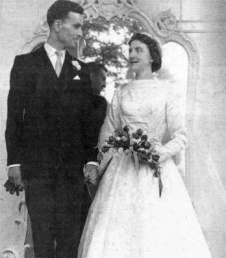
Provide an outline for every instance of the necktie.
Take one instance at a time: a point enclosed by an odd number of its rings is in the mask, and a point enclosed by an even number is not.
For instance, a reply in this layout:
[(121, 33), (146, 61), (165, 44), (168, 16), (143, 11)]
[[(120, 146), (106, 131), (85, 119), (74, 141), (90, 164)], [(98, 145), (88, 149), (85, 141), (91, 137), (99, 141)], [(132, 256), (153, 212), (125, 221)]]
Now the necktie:
[(59, 77), (62, 67), (61, 57), (62, 53), (58, 51), (55, 52), (55, 53), (57, 57), (55, 68), (56, 73), (58, 77)]

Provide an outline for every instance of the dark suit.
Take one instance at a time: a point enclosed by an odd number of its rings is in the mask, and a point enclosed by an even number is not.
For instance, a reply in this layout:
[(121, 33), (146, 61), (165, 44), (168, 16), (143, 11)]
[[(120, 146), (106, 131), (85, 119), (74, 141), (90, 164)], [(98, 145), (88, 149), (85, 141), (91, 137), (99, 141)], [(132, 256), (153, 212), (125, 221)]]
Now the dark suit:
[[(89, 133), (88, 133), (97, 143), (101, 127), (103, 125), (106, 114), (107, 108), (107, 102), (105, 98), (101, 96), (97, 95), (96, 94), (93, 98), (92, 105), (91, 118), (91, 122), (92, 126), (90, 127), (89, 128)], [(98, 186), (95, 186), (91, 184), (89, 184), (87, 185), (89, 194), (92, 200), (93, 199), (94, 199)], [(87, 208), (88, 210), (88, 205)]]
[[(43, 46), (34, 52), (16, 57), (11, 73), (8, 101), (8, 112), (6, 134), (6, 140), (8, 156), (8, 165), (15, 164), (21, 164), (22, 175), (23, 179), (27, 179), (29, 183), (26, 192), (26, 200), (31, 220), (36, 257), (45, 258), (54, 257), (54, 244), (56, 240), (57, 245), (56, 249), (57, 257), (76, 257), (76, 254), (83, 222), (86, 212), (83, 208), (86, 200), (86, 195), (84, 191), (82, 167), (85, 162), (96, 159), (97, 150), (93, 148), (97, 142), (86, 132), (90, 126), (90, 110), (92, 103), (91, 85), (88, 70), (85, 64), (79, 61), (82, 68), (79, 72), (72, 64), (72, 58), (67, 52), (60, 76), (58, 78)], [(80, 81), (72, 80), (76, 75), (80, 77)]]
[(90, 131), (88, 134), (89, 134), (92, 139), (94, 139), (94, 141), (98, 142), (98, 138), (101, 127), (103, 124), (106, 114), (107, 106), (107, 102), (105, 98), (101, 96), (95, 95), (94, 94), (92, 104), (91, 117), (90, 122), (91, 120), (92, 127), (89, 127)]

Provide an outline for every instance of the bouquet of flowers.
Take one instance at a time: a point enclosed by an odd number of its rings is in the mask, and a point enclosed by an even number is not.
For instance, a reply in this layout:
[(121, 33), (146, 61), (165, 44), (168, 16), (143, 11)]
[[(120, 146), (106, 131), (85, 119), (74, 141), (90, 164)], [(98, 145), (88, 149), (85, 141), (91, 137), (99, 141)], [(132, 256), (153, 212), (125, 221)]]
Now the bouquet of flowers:
[(108, 152), (111, 148), (116, 149), (122, 148), (126, 154), (131, 153), (135, 164), (136, 168), (139, 168), (139, 162), (143, 162), (147, 163), (154, 172), (154, 176), (158, 178), (159, 186), (159, 196), (161, 197), (163, 186), (161, 178), (161, 173), (159, 161), (159, 156), (155, 154), (155, 147), (158, 143), (157, 139), (152, 139), (148, 140), (148, 135), (143, 134), (143, 130), (139, 129), (134, 133), (130, 134), (128, 126), (125, 126), (122, 130), (118, 129), (115, 130), (112, 136), (111, 135), (102, 148), (101, 152), (104, 153)]

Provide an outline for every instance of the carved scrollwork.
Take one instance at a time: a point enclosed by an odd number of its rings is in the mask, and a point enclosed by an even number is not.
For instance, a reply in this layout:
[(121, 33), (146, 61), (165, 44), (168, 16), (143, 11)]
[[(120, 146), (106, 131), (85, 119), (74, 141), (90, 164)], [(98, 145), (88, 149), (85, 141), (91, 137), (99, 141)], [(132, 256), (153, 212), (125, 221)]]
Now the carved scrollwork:
[(46, 16), (43, 16), (38, 24), (35, 29), (33, 33), (35, 34), (33, 35), (37, 35), (41, 33), (43, 34), (44, 33), (49, 34), (49, 27), (48, 25)]
[(29, 39), (27, 41), (18, 52), (18, 54), (22, 54), (31, 52), (31, 51), (39, 45), (46, 42), (47, 39), (49, 34), (49, 25), (48, 27), (46, 16), (43, 16), (39, 22), (36, 26), (33, 32), (33, 36)]
[(155, 29), (159, 35), (163, 36), (167, 36), (172, 32), (180, 32), (180, 30), (178, 26), (178, 22), (175, 15), (171, 13), (171, 10), (166, 11), (162, 12), (155, 18), (155, 20), (154, 25), (155, 23)]
[(18, 253), (14, 250), (5, 250), (2, 255), (1, 258), (20, 258)]
[(83, 6), (84, 10), (85, 8), (86, 20), (96, 19), (100, 17), (105, 19), (105, 20), (109, 21), (114, 18), (117, 18), (122, 19), (128, 17), (130, 13), (135, 11), (139, 11), (135, 5), (134, 1), (132, 0), (97, 0), (99, 1), (97, 1), (93, 0)]

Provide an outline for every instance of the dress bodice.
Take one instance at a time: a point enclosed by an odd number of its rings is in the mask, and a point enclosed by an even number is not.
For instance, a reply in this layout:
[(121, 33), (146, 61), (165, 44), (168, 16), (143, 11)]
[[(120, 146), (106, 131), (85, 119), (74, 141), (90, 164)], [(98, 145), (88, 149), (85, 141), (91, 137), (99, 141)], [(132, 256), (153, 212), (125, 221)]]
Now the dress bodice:
[(166, 111), (167, 109), (167, 100), (170, 100), (172, 94), (169, 89), (165, 87), (156, 80), (151, 81), (149, 80), (139, 80), (131, 82), (122, 89), (120, 95), (118, 96), (119, 100), (119, 106), (121, 118), (129, 127), (132, 132), (140, 128), (151, 138), (156, 138), (161, 141), (165, 134), (167, 127)]
[(129, 126), (130, 132), (134, 132), (138, 129), (142, 129), (149, 139), (155, 138), (164, 145), (167, 138), (169, 142), (166, 144), (170, 147), (179, 149), (177, 145), (180, 145), (180, 149), (184, 147), (186, 143), (185, 116), (181, 95), (177, 89), (173, 85), (168, 82), (155, 79), (153, 80), (134, 80), (125, 85), (121, 86), (115, 93), (111, 106), (102, 129), (100, 138), (102, 141), (107, 139), (107, 135), (112, 134), (115, 129), (121, 128), (125, 125)]

